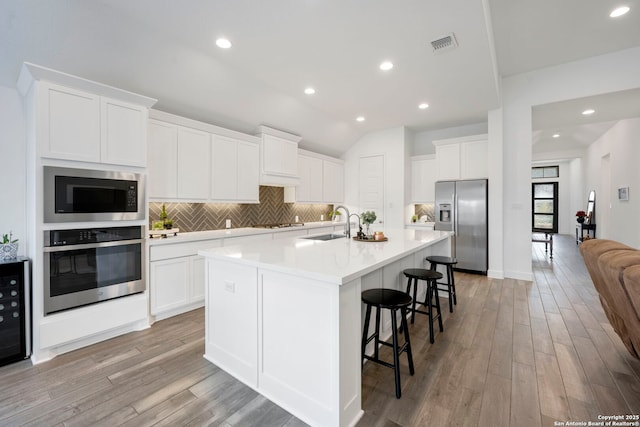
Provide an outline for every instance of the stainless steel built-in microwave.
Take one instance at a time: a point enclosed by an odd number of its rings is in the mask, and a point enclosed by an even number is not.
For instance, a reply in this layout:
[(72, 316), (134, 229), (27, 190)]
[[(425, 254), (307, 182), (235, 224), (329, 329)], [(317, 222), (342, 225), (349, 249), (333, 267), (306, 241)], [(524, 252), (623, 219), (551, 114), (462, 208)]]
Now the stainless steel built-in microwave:
[(146, 217), (144, 208), (145, 196), (145, 188), (144, 175), (127, 172), (117, 172), (44, 166), (44, 223), (96, 221), (131, 220), (142, 220)]

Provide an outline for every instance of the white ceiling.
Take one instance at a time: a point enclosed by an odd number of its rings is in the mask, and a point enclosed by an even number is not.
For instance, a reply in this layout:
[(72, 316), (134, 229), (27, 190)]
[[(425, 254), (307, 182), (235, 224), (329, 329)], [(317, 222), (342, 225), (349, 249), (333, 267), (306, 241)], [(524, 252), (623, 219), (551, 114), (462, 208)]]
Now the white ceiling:
[[(621, 119), (636, 118), (640, 117), (640, 88), (632, 90), (622, 91), (559, 102), (534, 107), (532, 119), (533, 135), (533, 151), (534, 157), (541, 156), (548, 158), (553, 153), (558, 153), (558, 157), (573, 157), (599, 138)], [(583, 115), (582, 112), (587, 109), (592, 109), (596, 112), (591, 115)], [(561, 136), (553, 138), (554, 133)]]
[[(135, 0), (2, 0), (0, 7), (0, 85), (14, 86), (22, 63), (28, 61), (159, 99), (155, 108), (250, 133), (261, 123), (303, 136), (301, 147), (339, 156), (365, 132), (403, 125), (417, 132), (486, 121), (486, 112), (499, 106), (498, 75), (509, 75), (640, 45), (640, 0), (627, 0), (632, 12), (614, 22), (607, 16), (614, 3), (597, 0), (537, 0), (533, 2), (506, 0), (466, 0), (434, 2), (407, 0), (398, 3), (385, 0), (289, 0), (267, 1), (243, 0), (191, 0), (185, 1)], [(429, 41), (453, 31), (460, 47), (433, 55)], [(226, 35), (233, 43), (232, 49), (222, 50), (214, 46), (215, 38)], [(377, 69), (382, 60), (391, 60), (396, 65), (389, 73)], [(302, 92), (309, 84), (317, 89), (312, 97)], [(431, 104), (425, 111), (416, 107), (421, 101)], [(358, 114), (367, 117), (365, 122), (355, 123)]]

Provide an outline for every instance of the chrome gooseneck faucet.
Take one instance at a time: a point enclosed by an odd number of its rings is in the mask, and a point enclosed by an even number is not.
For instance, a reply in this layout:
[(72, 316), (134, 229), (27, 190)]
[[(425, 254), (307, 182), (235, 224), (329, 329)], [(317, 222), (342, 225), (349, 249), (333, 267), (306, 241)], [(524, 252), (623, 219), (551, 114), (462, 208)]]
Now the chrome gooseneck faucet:
[(361, 220), (360, 215), (354, 213), (349, 216), (356, 216), (358, 219), (358, 231), (356, 234), (357, 238), (360, 239), (364, 239), (365, 235), (362, 230)]
[(347, 238), (350, 238), (350, 231), (351, 233), (350, 226), (350, 215), (349, 211), (346, 207), (342, 205), (339, 205), (335, 207), (334, 208), (332, 219), (333, 221), (335, 218), (335, 212), (336, 212), (341, 208), (345, 211), (347, 220), (346, 219), (345, 230), (345, 234)]

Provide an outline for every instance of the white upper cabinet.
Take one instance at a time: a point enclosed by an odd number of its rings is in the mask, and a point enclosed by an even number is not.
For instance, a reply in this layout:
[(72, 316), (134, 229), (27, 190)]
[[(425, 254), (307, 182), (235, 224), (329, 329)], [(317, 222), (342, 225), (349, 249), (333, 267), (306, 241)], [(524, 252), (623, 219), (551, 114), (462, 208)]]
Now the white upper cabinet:
[(237, 140), (221, 136), (214, 135), (212, 139), (213, 143), (212, 145), (211, 192), (211, 198), (215, 200), (222, 200), (220, 201), (232, 200), (236, 197), (237, 191)]
[(199, 200), (206, 201), (209, 197), (209, 177), (211, 149), (210, 134), (196, 130), (156, 120), (149, 120), (148, 133), (149, 137), (148, 152), (148, 189), (150, 199), (168, 199)]
[(285, 188), (285, 202), (312, 203), (316, 204), (323, 203), (342, 203), (344, 199), (344, 164), (341, 160), (332, 158), (304, 150), (299, 150), (298, 162), (300, 175), (300, 180), (297, 186), (289, 186)]
[(438, 180), (456, 180), (460, 179), (460, 144), (451, 144), (449, 145), (444, 145), (436, 146), (437, 170), (437, 176)]
[(488, 177), (488, 139), (486, 134), (435, 141), (432, 141), (436, 149), (437, 171), (437, 180), (443, 180), (474, 179)]
[(259, 139), (253, 136), (247, 135), (162, 112), (151, 110), (153, 118), (149, 120), (148, 180), (149, 198), (153, 199), (200, 202), (230, 202), (259, 203)]
[(146, 108), (103, 97), (101, 97), (101, 161), (105, 163), (145, 167), (147, 163), (147, 137), (146, 133), (148, 112)]
[(148, 108), (156, 100), (31, 64), (24, 64), (17, 85), (21, 93), (27, 97), (27, 106), (32, 109), (35, 127), (36, 155), (40, 157), (65, 160), (139, 167), (144, 168), (147, 164), (147, 130)]
[(416, 156), (411, 159), (412, 186), (411, 191), (412, 196), (411, 201), (414, 203), (422, 203), (433, 202), (435, 199), (435, 183), (437, 179), (437, 175), (438, 171), (435, 156), (431, 155), (425, 156)]
[(323, 159), (302, 155), (298, 155), (298, 163), (300, 174), (300, 181), (295, 191), (295, 201), (302, 203), (323, 203)]
[(460, 148), (460, 161), (461, 179), (469, 179), (488, 178), (488, 142), (486, 138), (476, 141), (472, 141), (461, 143)]
[(42, 114), (42, 119), (40, 154), (44, 157), (93, 162), (99, 162), (101, 154), (100, 141), (101, 134), (100, 123), (100, 96), (52, 84), (41, 84), (41, 96), (37, 97), (41, 101), (39, 110)]
[(294, 135), (264, 126), (260, 126), (258, 131), (260, 132), (260, 184), (267, 185), (280, 185), (284, 186), (293, 185), (297, 185), (299, 181), (298, 160), (298, 143), (301, 138)]
[(259, 202), (259, 148), (257, 144), (243, 141), (233, 138), (213, 134), (211, 199), (219, 201), (232, 201)]
[(238, 141), (237, 174), (237, 195), (236, 200), (246, 202), (250, 202), (259, 203), (259, 145), (252, 142)]
[(170, 199), (177, 198), (177, 126), (172, 124), (150, 119), (149, 121), (148, 134), (148, 176), (147, 185), (149, 198)]
[(344, 165), (342, 162), (326, 160), (323, 160), (323, 201), (326, 203), (342, 203), (344, 200)]
[(208, 200), (209, 194), (211, 147), (211, 137), (209, 133), (204, 132), (190, 128), (178, 127), (177, 181), (177, 194), (179, 198), (193, 200)]

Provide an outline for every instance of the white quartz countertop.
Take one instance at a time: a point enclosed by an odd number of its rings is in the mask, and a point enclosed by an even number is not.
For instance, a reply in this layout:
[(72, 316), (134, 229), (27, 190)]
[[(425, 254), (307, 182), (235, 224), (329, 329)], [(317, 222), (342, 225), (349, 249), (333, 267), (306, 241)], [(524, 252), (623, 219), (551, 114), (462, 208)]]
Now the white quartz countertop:
[(347, 283), (392, 262), (447, 238), (451, 232), (415, 229), (384, 230), (388, 241), (382, 242), (361, 242), (344, 238), (326, 241), (311, 240), (300, 237), (260, 241), (198, 251), (203, 256), (302, 276), (338, 284)]
[(252, 235), (267, 234), (306, 229), (311, 229), (334, 226), (344, 226), (344, 222), (323, 221), (319, 222), (306, 223), (302, 226), (296, 226), (273, 229), (267, 228), (255, 228), (251, 227), (191, 232), (181, 232), (174, 236), (169, 236), (165, 238), (156, 237), (147, 239), (149, 246), (170, 244), (219, 239)]

